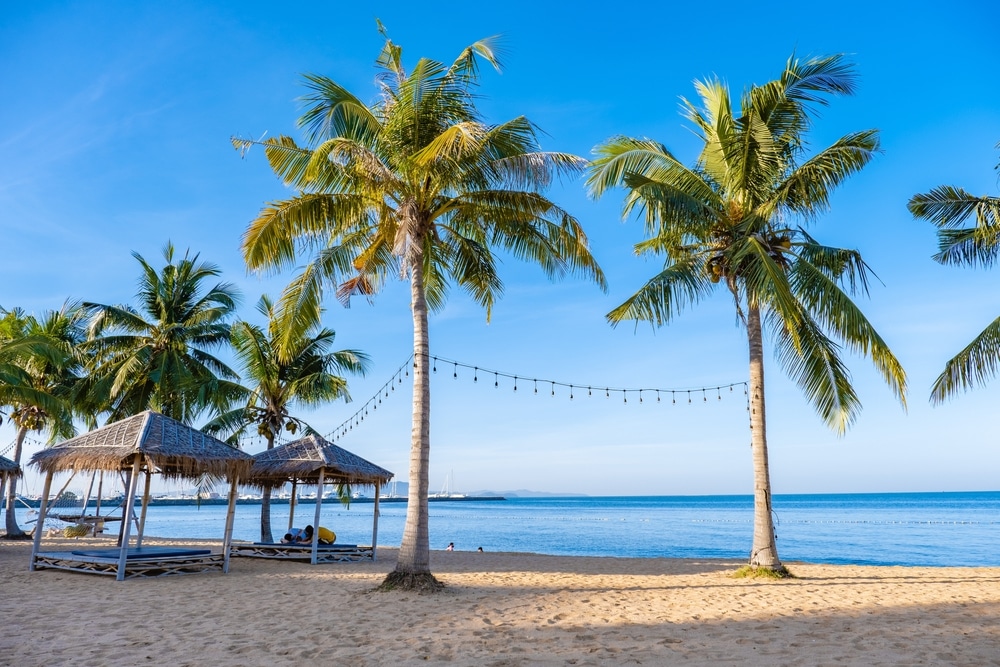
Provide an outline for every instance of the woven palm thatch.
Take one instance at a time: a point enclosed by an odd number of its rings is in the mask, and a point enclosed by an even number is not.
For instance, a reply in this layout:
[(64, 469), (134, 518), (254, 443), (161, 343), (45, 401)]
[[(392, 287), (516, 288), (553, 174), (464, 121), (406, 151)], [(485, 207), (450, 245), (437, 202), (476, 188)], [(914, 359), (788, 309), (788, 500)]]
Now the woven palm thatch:
[(339, 483), (363, 485), (385, 485), (395, 474), (315, 435), (309, 435), (302, 438), (254, 455), (252, 468), (247, 483), (260, 488), (276, 488), (293, 479), (306, 484), (318, 484), (319, 474), (323, 469), (325, 483)]
[(17, 477), (21, 475), (21, 470), (19, 466), (11, 460), (0, 455), (0, 476), (10, 476)]
[(36, 453), (30, 461), (45, 473), (72, 470), (107, 470), (114, 471), (132, 469), (135, 454), (140, 454), (143, 467), (169, 478), (196, 479), (204, 474), (220, 477), (246, 477), (253, 461), (249, 455), (213, 437), (154, 411), (149, 410), (70, 439)]

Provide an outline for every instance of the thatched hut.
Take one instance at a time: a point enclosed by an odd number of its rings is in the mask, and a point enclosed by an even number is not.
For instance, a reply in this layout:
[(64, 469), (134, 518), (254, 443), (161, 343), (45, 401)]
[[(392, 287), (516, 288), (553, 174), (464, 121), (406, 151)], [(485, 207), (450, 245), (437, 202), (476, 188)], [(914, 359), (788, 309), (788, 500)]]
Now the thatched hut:
[[(292, 482), (289, 523), (290, 529), (294, 518), (298, 485), (313, 485), (317, 486), (313, 540), (307, 552), (311, 563), (376, 557), (380, 489), (393, 478), (393, 473), (370, 462), (316, 435), (308, 435), (302, 438), (254, 455), (252, 469), (246, 483), (257, 488), (278, 488)], [(360, 547), (356, 545), (334, 545), (321, 548), (318, 531), (324, 486), (328, 485), (373, 486), (375, 490), (372, 541), (371, 547)], [(233, 546), (234, 554), (241, 555), (280, 558), (304, 557), (305, 552), (301, 549), (290, 548), (286, 545), (237, 545)]]
[[(46, 567), (115, 575), (119, 581), (127, 577), (198, 572), (216, 569), (228, 572), (232, 529), (238, 481), (249, 473), (253, 461), (249, 455), (213, 437), (166, 416), (149, 410), (65, 441), (36, 453), (30, 462), (46, 474), (43, 495), (32, 551), (31, 569)], [(120, 549), (50, 554), (39, 553), (39, 548), (53, 475), (65, 471), (121, 471), (129, 474)], [(142, 541), (150, 488), (150, 478), (153, 473), (169, 478), (196, 481), (205, 474), (226, 479), (230, 482), (229, 503), (221, 555), (208, 550), (158, 549), (142, 548)], [(130, 531), (139, 479), (145, 473), (141, 510), (134, 548), (130, 546)]]
[(2, 456), (0, 456), (0, 476), (6, 477), (15, 477), (20, 476), (21, 472), (20, 467), (13, 461)]

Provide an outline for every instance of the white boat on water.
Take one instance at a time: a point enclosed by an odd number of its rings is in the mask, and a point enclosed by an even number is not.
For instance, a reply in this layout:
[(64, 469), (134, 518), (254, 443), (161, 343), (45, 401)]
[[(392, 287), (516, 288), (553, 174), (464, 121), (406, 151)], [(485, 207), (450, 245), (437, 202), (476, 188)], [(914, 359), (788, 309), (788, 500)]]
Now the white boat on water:
[(452, 492), (453, 476), (453, 471), (449, 471), (441, 491), (435, 494), (429, 494), (429, 498), (453, 498), (458, 499), (467, 497), (466, 494)]

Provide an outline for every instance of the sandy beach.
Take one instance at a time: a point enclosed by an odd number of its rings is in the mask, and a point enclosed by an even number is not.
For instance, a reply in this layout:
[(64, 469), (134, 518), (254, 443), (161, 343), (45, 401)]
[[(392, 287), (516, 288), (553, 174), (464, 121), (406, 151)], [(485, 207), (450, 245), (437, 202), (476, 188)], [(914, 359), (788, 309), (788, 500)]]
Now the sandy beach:
[[(447, 588), (438, 595), (372, 592), (395, 562), (395, 549), (379, 549), (379, 562), (317, 565), (245, 558), (234, 559), (228, 576), (214, 573), (117, 582), (108, 577), (50, 570), (28, 572), (30, 543), (0, 541), (4, 605), (0, 605), (0, 664), (22, 667), (137, 665), (215, 666), (308, 664), (397, 665), (437, 664), (511, 666), (532, 665), (1000, 665), (1000, 568), (944, 568), (841, 566), (788, 563), (797, 578), (778, 582), (732, 579), (737, 561), (559, 557), (515, 553), (433, 552), (431, 569)], [(94, 545), (98, 541), (44, 540), (44, 550)]]

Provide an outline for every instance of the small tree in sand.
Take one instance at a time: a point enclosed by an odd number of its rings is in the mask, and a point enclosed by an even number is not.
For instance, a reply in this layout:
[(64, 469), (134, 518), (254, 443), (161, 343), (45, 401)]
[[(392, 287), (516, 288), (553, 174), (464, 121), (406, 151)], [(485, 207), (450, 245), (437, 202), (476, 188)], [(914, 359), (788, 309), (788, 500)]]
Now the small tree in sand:
[[(603, 275), (590, 253), (579, 221), (540, 194), (555, 175), (579, 173), (586, 161), (573, 155), (538, 151), (535, 127), (523, 116), (495, 126), (484, 123), (475, 107), (473, 90), (478, 81), (477, 59), (500, 68), (491, 39), (468, 46), (450, 66), (421, 58), (409, 73), (403, 68), (401, 48), (388, 39), (376, 64), (384, 71), (379, 78), (380, 99), (370, 107), (328, 77), (307, 75), (308, 94), (300, 126), (306, 128), (311, 147), (299, 147), (291, 137), (280, 137), (263, 143), (272, 169), (288, 184), (300, 190), (300, 195), (268, 205), (243, 236), (244, 257), (251, 270), (273, 270), (293, 265), (301, 251), (311, 255), (303, 271), (281, 296), (281, 309), (289, 317), (284, 332), (317, 318), (324, 285), (336, 285), (340, 299), (377, 293), (389, 279), (403, 274), (410, 282), (414, 361), (409, 498), (404, 531), (396, 568), (384, 585), (433, 590), (440, 586), (429, 569), (428, 478), (430, 444), (430, 404), (428, 310), (442, 307), (452, 283), (464, 289), (486, 309), (487, 320), (502, 289), (494, 248), (539, 264), (550, 277), (576, 270), (604, 285)], [(245, 149), (255, 142), (234, 140), (237, 146)]]

